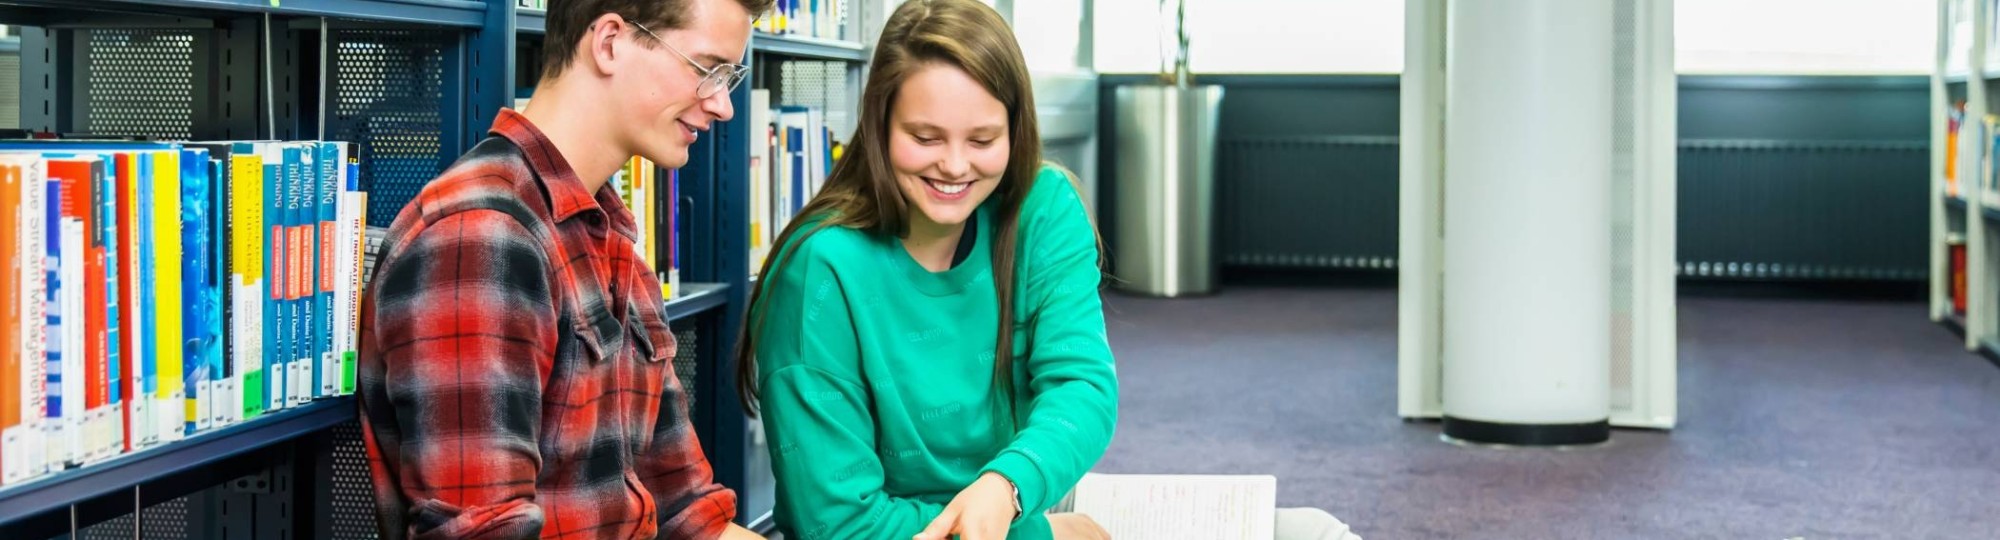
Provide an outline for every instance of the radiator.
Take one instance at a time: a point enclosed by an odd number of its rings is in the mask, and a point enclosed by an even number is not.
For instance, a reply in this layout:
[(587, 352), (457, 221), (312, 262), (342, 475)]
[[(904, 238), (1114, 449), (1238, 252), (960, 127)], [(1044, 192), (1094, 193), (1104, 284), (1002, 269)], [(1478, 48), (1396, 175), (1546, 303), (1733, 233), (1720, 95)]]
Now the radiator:
[(1928, 219), (1926, 178), (1929, 170), (1928, 144), (1920, 141), (1794, 141), (1682, 140), (1679, 153), (1678, 250), (1679, 272), (1683, 277), (1800, 280), (1921, 280), (1926, 278)]
[(1287, 268), (1352, 269), (1393, 269), (1397, 253), (1398, 177), (1398, 138), (1391, 136), (1297, 136), (1267, 138), (1232, 138), (1221, 141), (1217, 179), (1218, 249), (1224, 265)]
[[(1679, 149), (1677, 250), (1678, 272), (1688, 278), (1922, 280), (1926, 275), (1928, 145), (1921, 141), (1789, 141), (1683, 140)], [(1219, 249), (1223, 265), (1239, 267), (1339, 269), (1393, 269), (1397, 252), (1398, 171), (1396, 136), (1295, 136), (1223, 139), (1218, 173)]]

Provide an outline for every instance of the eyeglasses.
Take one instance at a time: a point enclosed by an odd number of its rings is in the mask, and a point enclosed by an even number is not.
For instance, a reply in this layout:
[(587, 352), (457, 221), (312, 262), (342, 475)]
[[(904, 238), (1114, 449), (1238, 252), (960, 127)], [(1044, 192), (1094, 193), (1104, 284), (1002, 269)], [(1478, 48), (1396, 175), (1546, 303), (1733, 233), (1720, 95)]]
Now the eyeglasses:
[(725, 63), (710, 67), (705, 67), (641, 24), (628, 20), (627, 22), (653, 38), (682, 58), (703, 75), (698, 87), (697, 96), (701, 99), (707, 99), (719, 93), (731, 91), (743, 82), (749, 72), (748, 65)]

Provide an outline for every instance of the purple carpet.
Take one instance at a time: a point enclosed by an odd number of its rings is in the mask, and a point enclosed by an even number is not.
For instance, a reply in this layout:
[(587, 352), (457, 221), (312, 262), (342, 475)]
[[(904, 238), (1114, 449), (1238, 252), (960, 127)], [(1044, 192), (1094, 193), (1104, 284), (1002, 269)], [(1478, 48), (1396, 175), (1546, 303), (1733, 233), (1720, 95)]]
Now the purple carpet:
[(1568, 451), (1475, 449), (1441, 443), (1436, 423), (1405, 423), (1396, 417), (1396, 295), (1390, 290), (1237, 287), (1205, 299), (1157, 300), (1108, 295), (1107, 314), (1123, 390), (1118, 433), (1098, 472), (1277, 474), (1280, 505), (1327, 508), (1370, 540), (1453, 538), (1735, 538), (2000, 538), (2000, 368), (1964, 351), (1961, 340), (1926, 318), (1921, 304), (1811, 300), (1683, 299), (1680, 308), (1680, 427), (1670, 433), (1618, 430), (1604, 447)]

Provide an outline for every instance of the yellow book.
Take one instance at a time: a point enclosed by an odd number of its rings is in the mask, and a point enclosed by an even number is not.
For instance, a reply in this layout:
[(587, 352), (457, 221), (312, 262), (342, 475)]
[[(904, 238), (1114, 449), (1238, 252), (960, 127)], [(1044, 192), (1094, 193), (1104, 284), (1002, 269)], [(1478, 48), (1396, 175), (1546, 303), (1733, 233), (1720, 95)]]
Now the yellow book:
[(154, 297), (148, 300), (157, 305), (156, 350), (157, 373), (156, 400), (153, 408), (158, 417), (155, 423), (163, 441), (183, 439), (185, 424), (183, 362), (185, 350), (183, 326), (183, 256), (181, 226), (181, 179), (180, 154), (178, 150), (155, 152), (152, 197), (153, 220), (152, 243), (157, 262), (155, 269)]

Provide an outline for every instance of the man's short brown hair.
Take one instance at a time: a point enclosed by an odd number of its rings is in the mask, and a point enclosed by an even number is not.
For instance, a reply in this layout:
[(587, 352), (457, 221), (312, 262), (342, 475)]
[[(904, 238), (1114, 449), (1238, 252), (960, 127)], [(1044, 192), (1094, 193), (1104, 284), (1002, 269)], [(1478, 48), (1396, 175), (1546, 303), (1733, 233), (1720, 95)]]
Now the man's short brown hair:
[[(546, 35), (543, 43), (544, 59), (541, 77), (547, 79), (558, 76), (571, 64), (578, 45), (589, 25), (604, 13), (615, 13), (627, 20), (661, 32), (683, 28), (687, 21), (691, 4), (700, 0), (550, 0), (546, 21)], [(754, 17), (765, 13), (772, 8), (775, 0), (734, 0)]]

